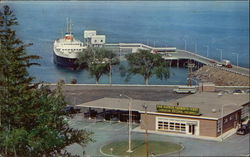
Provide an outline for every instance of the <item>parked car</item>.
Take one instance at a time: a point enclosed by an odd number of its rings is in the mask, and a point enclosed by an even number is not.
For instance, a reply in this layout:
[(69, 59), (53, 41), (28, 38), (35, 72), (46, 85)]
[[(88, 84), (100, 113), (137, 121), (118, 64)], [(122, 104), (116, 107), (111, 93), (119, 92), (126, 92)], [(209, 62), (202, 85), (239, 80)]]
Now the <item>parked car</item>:
[(74, 106), (67, 106), (64, 108), (64, 112), (71, 114), (80, 113), (80, 109), (74, 108)]
[(244, 135), (249, 133), (250, 131), (250, 120), (248, 120), (247, 124), (243, 124), (241, 127), (241, 128), (238, 129), (236, 133), (236, 134), (240, 135)]
[(244, 92), (244, 91), (239, 89), (235, 89), (233, 92), (233, 94), (243, 94)]
[(217, 67), (222, 67), (222, 64), (216, 64)]

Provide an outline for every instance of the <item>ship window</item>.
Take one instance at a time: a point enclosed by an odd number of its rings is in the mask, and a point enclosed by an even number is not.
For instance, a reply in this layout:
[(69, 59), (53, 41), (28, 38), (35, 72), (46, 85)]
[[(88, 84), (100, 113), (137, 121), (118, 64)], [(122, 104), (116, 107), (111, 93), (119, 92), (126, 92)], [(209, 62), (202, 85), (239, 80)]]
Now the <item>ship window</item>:
[(103, 42), (103, 40), (100, 41)]

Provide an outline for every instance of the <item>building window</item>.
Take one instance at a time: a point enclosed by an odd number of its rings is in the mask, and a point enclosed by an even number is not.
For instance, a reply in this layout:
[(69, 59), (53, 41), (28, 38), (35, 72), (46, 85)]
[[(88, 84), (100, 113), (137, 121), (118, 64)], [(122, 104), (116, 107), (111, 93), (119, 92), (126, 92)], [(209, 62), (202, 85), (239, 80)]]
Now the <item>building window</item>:
[(184, 132), (186, 131), (186, 125), (183, 123), (181, 123), (181, 131)]
[(221, 132), (221, 120), (218, 120), (217, 123), (217, 132)]
[(230, 119), (230, 121), (233, 120), (233, 116), (231, 114)]
[(184, 123), (182, 123), (174, 121), (165, 120), (162, 120), (158, 121), (158, 130), (163, 131), (167, 131), (182, 132), (186, 132), (186, 124)]
[(243, 108), (241, 110), (241, 118), (243, 119), (249, 116), (250, 115), (249, 112), (250, 114), (250, 109), (249, 105), (247, 105), (243, 106)]
[(224, 120), (224, 124), (228, 122), (228, 119), (226, 117)]

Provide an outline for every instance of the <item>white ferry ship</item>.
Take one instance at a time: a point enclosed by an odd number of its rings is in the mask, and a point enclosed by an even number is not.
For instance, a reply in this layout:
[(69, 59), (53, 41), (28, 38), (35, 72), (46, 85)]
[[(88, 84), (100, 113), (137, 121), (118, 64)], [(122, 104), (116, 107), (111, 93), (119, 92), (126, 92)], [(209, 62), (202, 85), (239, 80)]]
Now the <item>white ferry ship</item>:
[(87, 47), (84, 43), (79, 40), (75, 39), (72, 33), (72, 24), (68, 22), (68, 19), (67, 22), (67, 32), (66, 32), (64, 37), (61, 38), (54, 41), (54, 63), (60, 66), (67, 67), (75, 69), (77, 64), (75, 62), (77, 58), (78, 53), (83, 51), (83, 50), (87, 48)]

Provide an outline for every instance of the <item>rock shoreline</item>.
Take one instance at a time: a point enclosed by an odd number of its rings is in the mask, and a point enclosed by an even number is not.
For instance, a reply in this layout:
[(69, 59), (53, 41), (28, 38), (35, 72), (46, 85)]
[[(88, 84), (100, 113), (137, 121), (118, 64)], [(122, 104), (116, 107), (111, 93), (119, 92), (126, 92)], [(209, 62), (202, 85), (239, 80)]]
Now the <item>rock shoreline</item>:
[(212, 82), (217, 86), (248, 86), (250, 85), (249, 81), (249, 77), (240, 75), (241, 74), (237, 74), (223, 70), (216, 68), (208, 66), (204, 66), (194, 72), (194, 76), (199, 80), (203, 82)]

